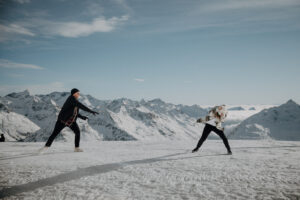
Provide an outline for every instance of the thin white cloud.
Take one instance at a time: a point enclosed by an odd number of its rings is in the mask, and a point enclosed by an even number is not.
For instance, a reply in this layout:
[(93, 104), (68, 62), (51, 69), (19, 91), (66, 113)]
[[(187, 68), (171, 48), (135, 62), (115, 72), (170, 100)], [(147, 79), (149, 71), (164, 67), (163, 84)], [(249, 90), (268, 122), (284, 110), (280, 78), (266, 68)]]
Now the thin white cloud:
[(144, 82), (146, 80), (139, 78), (135, 78), (134, 81), (140, 82)]
[(46, 84), (27, 85), (0, 85), (0, 95), (3, 96), (13, 92), (19, 92), (28, 89), (31, 94), (46, 94), (50, 93), (54, 91), (62, 92), (67, 90), (62, 82), (54, 82)]
[(30, 36), (32, 37), (36, 35), (36, 34), (31, 31), (27, 28), (26, 28), (19, 24), (11, 23), (13, 24), (3, 25), (0, 24), (0, 42), (2, 42), (10, 40), (16, 36), (17, 35)]
[(17, 69), (30, 69), (41, 70), (45, 68), (36, 65), (30, 64), (16, 63), (8, 60), (2, 59), (0, 59), (0, 68)]
[[(50, 14), (51, 9), (49, 10), (32, 10), (22, 9), (18, 10), (19, 14), (23, 15), (22, 18), (18, 18), (18, 20), (12, 21), (13, 20), (8, 21), (2, 20), (2, 24), (0, 24), (0, 42), (17, 41), (22, 41), (28, 43), (24, 39), (29, 36), (31, 37), (38, 36), (46, 37), (46, 38), (58, 36), (75, 38), (80, 37), (88, 36), (95, 33), (106, 32), (110, 32), (116, 29), (129, 19), (131, 8), (127, 4), (126, 0), (112, 0), (110, 3), (118, 8), (118, 14), (109, 18), (104, 17), (104, 13), (106, 4), (99, 1), (90, 0), (83, 2), (83, 7), (79, 10), (83, 11), (78, 13), (73, 21), (59, 21), (51, 15)], [(12, 0), (15, 2), (22, 4), (31, 3), (31, 0)], [(86, 21), (80, 21), (75, 19), (82, 19), (81, 15), (90, 16), (90, 20)]]
[[(155, 7), (156, 15), (145, 13), (141, 13), (139, 18), (136, 19), (136, 24), (146, 28), (139, 32), (141, 34), (152, 34), (174, 32), (196, 30), (209, 30), (208, 36), (219, 35), (226, 35), (230, 34), (234, 35), (254, 33), (287, 31), (294, 30), (299, 30), (299, 25), (298, 21), (299, 16), (300, 4), (300, 0), (226, 0), (195, 1), (188, 4), (178, 4), (182, 1), (174, 1), (178, 3), (170, 4), (169, 15), (164, 15), (164, 8)], [(202, 36), (207, 35), (204, 31)], [(177, 5), (181, 5), (179, 10)]]
[(42, 28), (45, 30), (45, 34), (56, 35), (66, 37), (73, 37), (73, 38), (91, 35), (91, 34), (99, 32), (109, 32), (113, 31), (116, 27), (129, 18), (126, 14), (125, 16), (119, 17), (114, 17), (107, 19), (103, 17), (95, 18), (91, 23), (75, 22), (49, 22), (45, 24), (46, 26)]
[(20, 25), (16, 24), (12, 24), (6, 25), (8, 26), (2, 25), (0, 23), (0, 31), (3, 32), (15, 34), (19, 34), (31, 36), (35, 36), (35, 34), (28, 29), (25, 28)]
[(125, 16), (108, 18), (100, 17), (95, 18), (90, 22), (80, 22), (76, 21), (68, 22), (58, 22), (37, 18), (31, 18), (16, 22), (12, 24), (6, 25), (0, 25), (0, 42), (4, 42), (14, 40), (20, 40), (20, 36), (31, 36), (29, 37), (38, 36), (47, 36), (45, 37), (54, 36), (60, 36), (65, 37), (76, 38), (90, 35), (95, 33), (104, 32), (110, 32), (114, 30), (130, 18), (128, 15), (123, 15)]

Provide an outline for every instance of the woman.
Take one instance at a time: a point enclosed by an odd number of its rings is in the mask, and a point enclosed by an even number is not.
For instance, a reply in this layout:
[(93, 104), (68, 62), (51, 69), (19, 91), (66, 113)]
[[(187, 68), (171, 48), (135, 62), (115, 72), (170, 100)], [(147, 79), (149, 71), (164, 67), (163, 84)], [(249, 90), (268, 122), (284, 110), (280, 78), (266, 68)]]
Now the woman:
[(227, 149), (228, 154), (231, 155), (232, 153), (227, 139), (224, 133), (224, 129), (221, 125), (222, 121), (223, 123), (224, 121), (227, 116), (227, 111), (224, 104), (220, 106), (216, 106), (210, 110), (208, 116), (207, 115), (204, 119), (200, 118), (196, 121), (199, 123), (205, 123), (205, 126), (201, 137), (195, 149), (193, 149), (193, 153), (198, 151), (198, 150), (207, 138), (211, 131), (213, 131), (218, 135), (220, 136)]

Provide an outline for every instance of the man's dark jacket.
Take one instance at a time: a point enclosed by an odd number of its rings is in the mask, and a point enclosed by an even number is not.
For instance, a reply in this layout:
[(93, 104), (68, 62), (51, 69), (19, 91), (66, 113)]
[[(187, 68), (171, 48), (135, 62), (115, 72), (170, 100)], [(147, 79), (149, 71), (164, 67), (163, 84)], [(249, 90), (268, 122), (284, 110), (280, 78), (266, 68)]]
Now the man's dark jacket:
[(85, 119), (85, 117), (79, 114), (78, 109), (81, 109), (88, 112), (93, 113), (95, 112), (93, 111), (82, 104), (78, 101), (77, 100), (74, 96), (70, 95), (67, 99), (62, 108), (58, 116), (58, 120), (64, 122), (68, 121), (69, 120), (73, 117), (75, 117), (74, 121), (76, 121), (77, 116), (80, 118)]

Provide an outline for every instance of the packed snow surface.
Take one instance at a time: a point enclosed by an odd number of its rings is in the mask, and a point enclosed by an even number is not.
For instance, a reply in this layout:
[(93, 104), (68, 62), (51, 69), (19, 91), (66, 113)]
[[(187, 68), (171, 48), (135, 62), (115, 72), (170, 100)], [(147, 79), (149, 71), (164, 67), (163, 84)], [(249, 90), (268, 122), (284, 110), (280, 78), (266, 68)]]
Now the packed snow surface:
[(226, 150), (221, 140), (207, 140), (196, 154), (191, 152), (198, 140), (193, 141), (168, 141), (154, 142), (132, 141), (112, 141), (82, 142), (81, 146), (84, 152), (80, 153), (73, 153), (73, 142), (59, 142), (55, 141), (50, 149), (42, 155), (36, 154), (37, 150), (45, 144), (43, 143), (9, 142), (0, 144), (0, 198), (9, 199), (111, 199), (119, 200), (126, 199), (239, 199), (300, 199), (300, 142), (267, 140), (229, 140), (234, 155), (226, 155)]

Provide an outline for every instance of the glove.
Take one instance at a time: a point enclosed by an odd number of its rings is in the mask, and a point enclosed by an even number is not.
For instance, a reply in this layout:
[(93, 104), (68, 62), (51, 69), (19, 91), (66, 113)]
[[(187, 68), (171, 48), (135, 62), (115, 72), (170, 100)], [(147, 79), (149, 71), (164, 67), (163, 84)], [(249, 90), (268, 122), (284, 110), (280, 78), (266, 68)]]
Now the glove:
[(92, 113), (93, 115), (100, 114), (98, 112), (94, 111)]
[(198, 123), (202, 123), (203, 122), (202, 118), (199, 118), (199, 120), (198, 118), (196, 122)]

